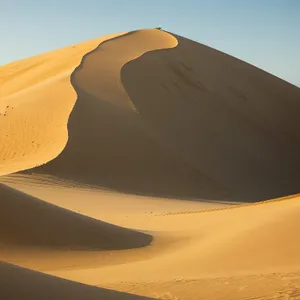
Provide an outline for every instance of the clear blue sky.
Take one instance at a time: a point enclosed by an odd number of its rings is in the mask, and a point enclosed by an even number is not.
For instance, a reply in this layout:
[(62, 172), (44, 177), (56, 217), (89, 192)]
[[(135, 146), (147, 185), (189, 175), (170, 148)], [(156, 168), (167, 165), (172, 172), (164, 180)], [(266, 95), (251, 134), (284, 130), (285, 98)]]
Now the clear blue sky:
[(297, 85), (300, 86), (300, 0), (164, 0), (33, 0), (0, 0), (0, 65), (19, 59), (111, 33), (160, 26), (164, 29), (192, 39), (220, 50), (244, 60)]

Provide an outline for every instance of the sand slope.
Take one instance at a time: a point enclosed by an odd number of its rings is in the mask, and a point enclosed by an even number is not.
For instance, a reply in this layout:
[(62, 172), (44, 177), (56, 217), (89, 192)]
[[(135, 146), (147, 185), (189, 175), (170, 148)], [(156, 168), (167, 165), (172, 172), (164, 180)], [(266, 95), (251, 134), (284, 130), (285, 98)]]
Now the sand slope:
[(151, 243), (152, 237), (149, 235), (129, 230), (90, 218), (50, 204), (33, 197), (27, 195), (4, 185), (0, 185), (0, 209), (1, 213), (0, 224), (0, 235), (1, 247), (23, 247), (28, 246), (42, 248), (61, 248), (71, 250), (81, 249), (98, 250), (108, 250), (125, 249), (145, 246)]
[[(299, 196), (289, 199), (231, 209), (215, 211), (155, 217), (148, 219), (143, 223), (146, 228), (157, 231), (161, 230), (178, 239), (178, 243), (147, 261), (129, 263), (125, 265), (67, 271), (55, 271), (54, 274), (70, 279), (124, 291), (129, 291), (139, 294), (160, 299), (297, 299), (300, 294), (300, 263), (298, 235), (300, 223), (298, 218), (300, 206)], [(104, 272), (106, 277), (98, 278)], [(140, 225), (142, 220), (135, 220)]]
[(67, 127), (68, 118), (76, 100), (76, 94), (70, 82), (70, 77), (75, 68), (79, 65), (83, 55), (97, 47), (103, 41), (121, 34), (114, 34), (76, 45), (71, 46), (51, 52), (5, 65), (0, 67), (0, 175), (6, 174), (34, 167), (55, 158), (64, 148), (68, 138)]

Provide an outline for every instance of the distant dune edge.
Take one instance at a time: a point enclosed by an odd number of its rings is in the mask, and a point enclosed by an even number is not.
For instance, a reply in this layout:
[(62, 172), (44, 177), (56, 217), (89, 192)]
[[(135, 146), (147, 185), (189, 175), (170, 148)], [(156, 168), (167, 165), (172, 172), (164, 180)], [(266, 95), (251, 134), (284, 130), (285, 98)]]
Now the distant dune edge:
[[(160, 30), (152, 29), (119, 34), (77, 45), (23, 61), (22, 69), (18, 63), (0, 68), (0, 72), (11, 72), (4, 83), (4, 98), (1, 102), (2, 114), (0, 118), (1, 143), (0, 158), (0, 174), (6, 174), (42, 165), (28, 171), (36, 174), (45, 175), (126, 193), (189, 199), (233, 200), (250, 202), (298, 193), (300, 177), (300, 159), (298, 154), (300, 145), (300, 89), (251, 65), (223, 53), (177, 35)], [(26, 73), (31, 82), (23, 82), (21, 75)], [(69, 61), (73, 50), (77, 57)], [(49, 68), (52, 62), (57, 68)], [(14, 88), (18, 82), (19, 89)]]

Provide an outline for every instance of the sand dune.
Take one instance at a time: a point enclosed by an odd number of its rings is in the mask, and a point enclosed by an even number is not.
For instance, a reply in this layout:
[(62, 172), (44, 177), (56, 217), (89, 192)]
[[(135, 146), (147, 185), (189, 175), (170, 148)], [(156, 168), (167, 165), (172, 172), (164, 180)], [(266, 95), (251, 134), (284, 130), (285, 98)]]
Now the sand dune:
[(3, 280), (0, 280), (0, 294), (2, 299), (13, 300), (22, 299), (26, 300), (39, 299), (51, 300), (55, 299), (60, 300), (70, 299), (79, 300), (98, 300), (102, 299), (127, 300), (150, 300), (151, 298), (133, 295), (85, 285), (65, 280), (33, 271), (8, 264), (2, 263), (0, 261), (0, 276)]
[(33, 172), (93, 185), (128, 193), (181, 198), (232, 199), (240, 201), (256, 201), (297, 193), (300, 176), (300, 163), (298, 152), (300, 144), (298, 111), (300, 92), (298, 88), (252, 66), (218, 51), (181, 37), (158, 30), (142, 30), (118, 36), (101, 43), (97, 49), (86, 54), (80, 65), (72, 74), (72, 84), (78, 95), (77, 101), (68, 123), (69, 137), (67, 146), (58, 158)]
[[(298, 240), (300, 204), (299, 195), (256, 204), (238, 205), (242, 202), (251, 202), (299, 193), (300, 163), (298, 152), (300, 141), (299, 129), (300, 89), (246, 63), (213, 49), (168, 32), (153, 29), (113, 35), (66, 48), (0, 67), (0, 176), (0, 207), (0, 276), (0, 299), (66, 299), (190, 299), (297, 299), (300, 294), (300, 244)], [(12, 264), (45, 272), (63, 279), (21, 268)], [(236, 200), (236, 207), (223, 202)], [(19, 174), (6, 175), (21, 170)], [(90, 284), (101, 288), (83, 285)]]

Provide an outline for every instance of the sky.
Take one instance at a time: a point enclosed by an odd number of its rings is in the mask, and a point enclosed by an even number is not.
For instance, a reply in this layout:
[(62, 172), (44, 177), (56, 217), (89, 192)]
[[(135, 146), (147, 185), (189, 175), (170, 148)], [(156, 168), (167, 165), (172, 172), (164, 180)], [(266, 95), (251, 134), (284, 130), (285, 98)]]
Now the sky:
[(159, 0), (23, 0), (0, 0), (0, 65), (31, 56), (108, 34), (145, 28), (151, 28), (160, 26), (165, 30), (178, 34), (232, 55), (267, 71), (300, 87), (300, 0)]

